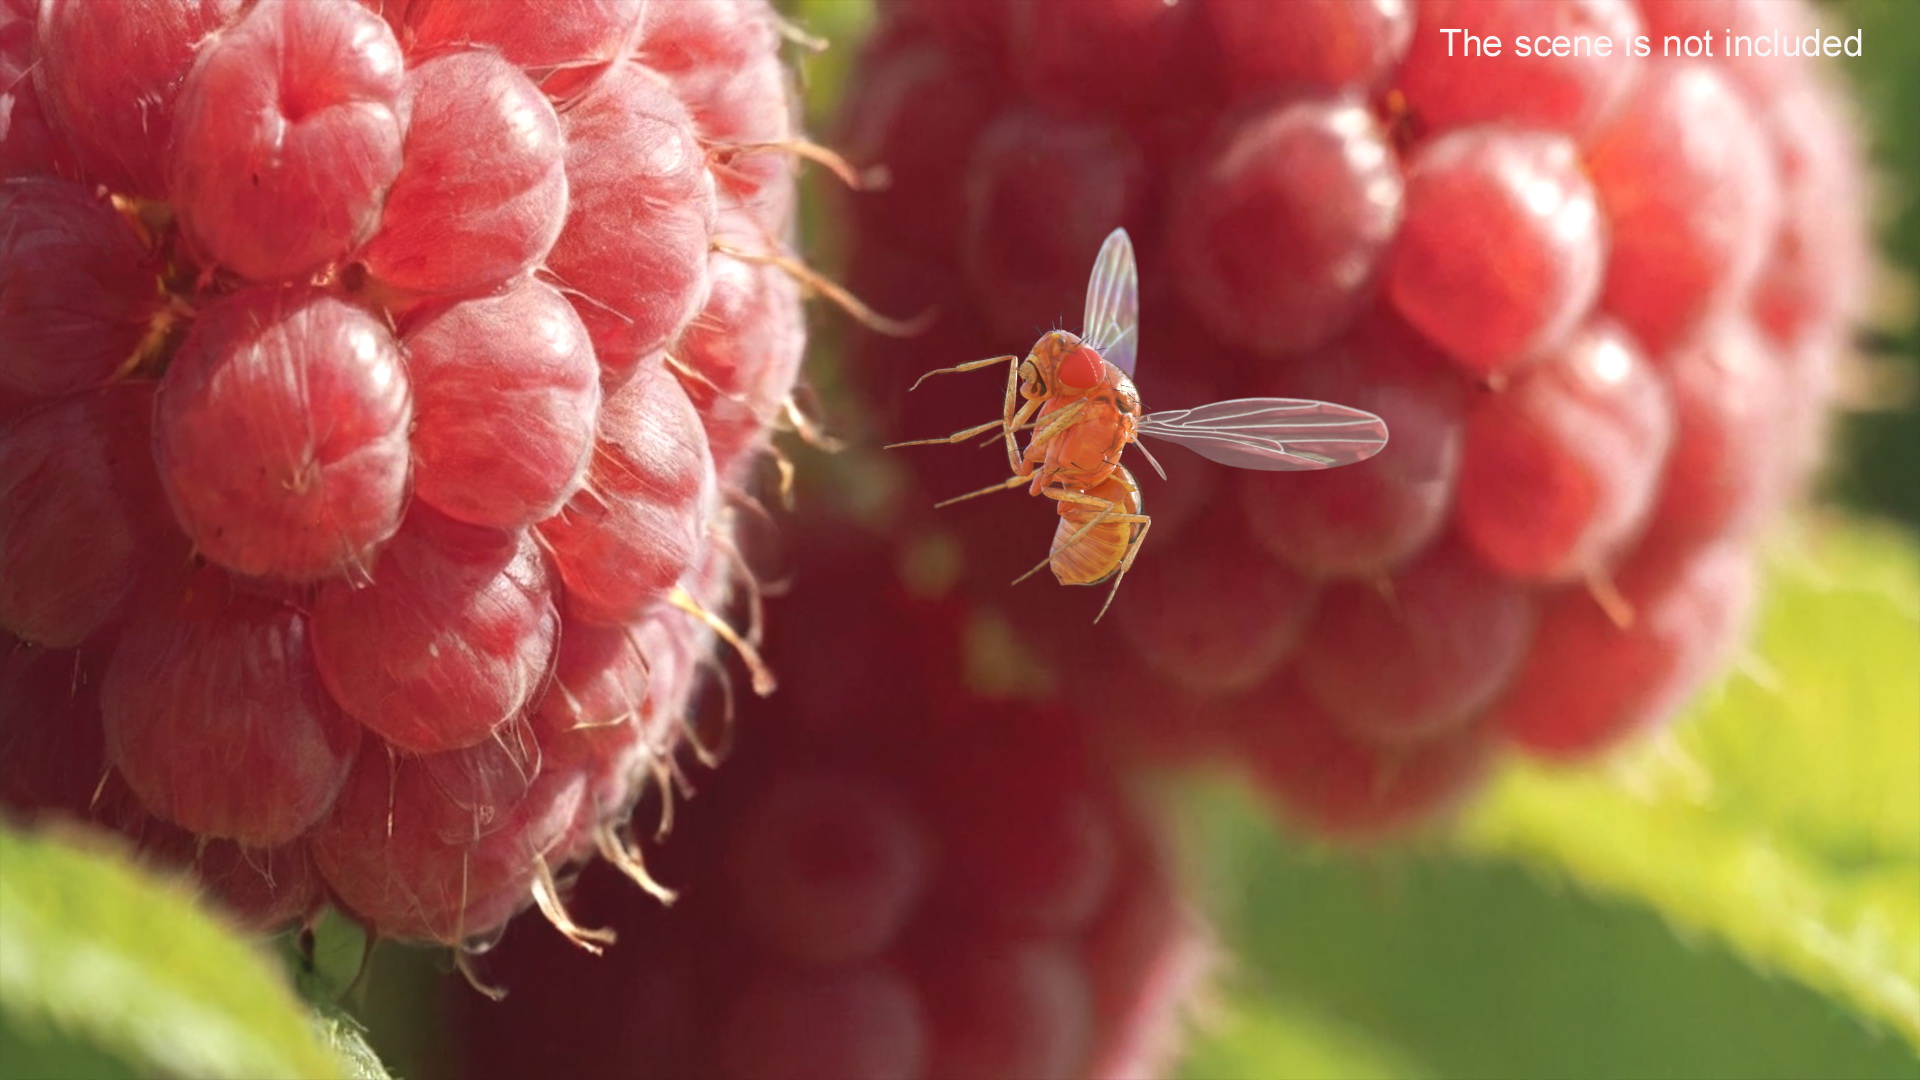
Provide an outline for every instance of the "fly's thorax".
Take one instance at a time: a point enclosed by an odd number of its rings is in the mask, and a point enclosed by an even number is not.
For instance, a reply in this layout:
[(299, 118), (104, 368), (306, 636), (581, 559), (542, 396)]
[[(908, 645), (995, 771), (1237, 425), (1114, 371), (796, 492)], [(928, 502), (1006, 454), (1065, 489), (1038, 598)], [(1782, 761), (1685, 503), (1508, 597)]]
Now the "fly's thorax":
[(1137, 441), (1137, 428), (1143, 413), (1139, 397), (1133, 383), (1127, 375), (1110, 365), (1109, 391), (1106, 396), (1112, 406), (1115, 424), (1119, 431), (1122, 445)]
[(1143, 505), (1138, 486), (1130, 472), (1122, 467), (1116, 466), (1111, 474), (1100, 482), (1087, 489), (1087, 494), (1116, 504), (1123, 514), (1141, 514)]

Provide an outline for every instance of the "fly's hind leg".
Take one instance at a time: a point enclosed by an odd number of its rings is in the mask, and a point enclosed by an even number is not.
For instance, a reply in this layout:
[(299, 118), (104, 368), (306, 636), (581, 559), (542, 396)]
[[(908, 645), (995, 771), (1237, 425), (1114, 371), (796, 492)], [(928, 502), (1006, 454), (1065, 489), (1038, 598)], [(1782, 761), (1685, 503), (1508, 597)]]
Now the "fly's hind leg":
[[(1140, 522), (1146, 520), (1144, 516), (1121, 513), (1123, 506), (1119, 503), (1063, 488), (1044, 488), (1040, 493), (1059, 502), (1101, 507), (1100, 512), (1084, 523), (1058, 547), (1062, 550), (1070, 548), (1076, 544), (1094, 527), (1106, 521), (1129, 522)], [(1054, 557), (1051, 551), (1049, 556), (1013, 580), (1010, 584), (1017, 585), (1049, 565)]]
[(1150, 519), (1145, 515), (1136, 515), (1141, 528), (1130, 540), (1127, 551), (1114, 577), (1113, 584), (1101, 609), (1093, 622), (1098, 623), (1110, 607), (1122, 579), (1135, 560), (1150, 527)]
[[(1100, 513), (1070, 536), (1065, 546), (1070, 546), (1095, 525), (1105, 522), (1118, 522), (1139, 525), (1139, 529), (1130, 537), (1124, 557), (1112, 575), (1113, 584), (1094, 622), (1098, 622), (1107, 611), (1125, 574), (1131, 567), (1151, 525), (1150, 517), (1143, 513), (1114, 513), (1123, 507), (1120, 503), (1067, 489), (1049, 488), (1040, 492), (1058, 501), (1103, 508)], [(1122, 480), (1131, 492), (1139, 491), (1128, 477)], [(1036, 567), (1017, 580), (1022, 580), (1036, 571), (1041, 567)], [(1048, 560), (1039, 565), (1045, 567), (1051, 560), (1051, 554)]]
[[(1139, 525), (1140, 529), (1131, 536), (1126, 551), (1112, 577), (1113, 584), (1094, 622), (1098, 622), (1109, 609), (1126, 572), (1130, 569), (1145, 539), (1151, 523), (1149, 516), (1143, 513), (1115, 514), (1110, 511), (1121, 507), (1118, 503), (1083, 493), (1062, 489), (1046, 489), (1041, 493), (1060, 501), (1103, 508), (1102, 513), (1073, 534), (1068, 543), (1076, 541), (1089, 528), (1101, 521), (1116, 521)], [(1114, 474), (1135, 498), (1137, 503), (1139, 489), (1123, 468)]]
[(947, 499), (935, 504), (935, 508), (940, 508), (973, 498), (1015, 488), (1025, 483), (1027, 478), (1020, 476), (1012, 476), (1004, 481), (988, 487)]

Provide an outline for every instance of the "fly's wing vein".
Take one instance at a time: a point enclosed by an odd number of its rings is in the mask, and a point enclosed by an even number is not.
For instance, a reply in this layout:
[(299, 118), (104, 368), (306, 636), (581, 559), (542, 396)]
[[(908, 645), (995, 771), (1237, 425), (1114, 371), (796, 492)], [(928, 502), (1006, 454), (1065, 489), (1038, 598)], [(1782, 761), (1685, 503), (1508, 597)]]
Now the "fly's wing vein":
[(1081, 337), (1106, 360), (1131, 377), (1136, 366), (1138, 331), (1138, 278), (1133, 250), (1125, 228), (1116, 228), (1105, 240), (1096, 258), (1089, 282)]
[(1357, 463), (1374, 455), (1388, 443), (1386, 423), (1373, 414), (1346, 406), (1298, 399), (1259, 398), (1230, 400), (1192, 408), (1155, 413), (1141, 419), (1137, 433), (1177, 443), (1211, 460), (1239, 468), (1268, 471), (1324, 469)]

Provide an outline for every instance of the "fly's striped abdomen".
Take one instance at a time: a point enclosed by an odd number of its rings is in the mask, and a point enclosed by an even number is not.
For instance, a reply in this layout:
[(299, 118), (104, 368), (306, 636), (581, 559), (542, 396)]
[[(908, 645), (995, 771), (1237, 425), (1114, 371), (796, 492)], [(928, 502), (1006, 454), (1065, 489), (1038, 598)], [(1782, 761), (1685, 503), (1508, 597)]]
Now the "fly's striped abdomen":
[(1103, 515), (1136, 515), (1140, 513), (1140, 499), (1137, 491), (1117, 476), (1111, 476), (1085, 493), (1115, 505), (1110, 512), (1100, 507), (1063, 501), (1058, 504), (1059, 520), (1053, 540), (1049, 564), (1057, 580), (1064, 585), (1093, 585), (1107, 580), (1120, 568), (1142, 525), (1138, 521), (1114, 520)]

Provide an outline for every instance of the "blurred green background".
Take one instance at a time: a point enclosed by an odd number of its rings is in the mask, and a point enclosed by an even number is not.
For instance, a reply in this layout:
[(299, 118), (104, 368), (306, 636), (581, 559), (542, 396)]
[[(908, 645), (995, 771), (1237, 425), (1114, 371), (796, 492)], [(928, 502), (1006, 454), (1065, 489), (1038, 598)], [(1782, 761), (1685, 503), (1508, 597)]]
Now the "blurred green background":
[(1887, 271), (1874, 324), (1863, 334), (1862, 353), (1887, 371), (1886, 383), (1896, 407), (1855, 416), (1843, 434), (1843, 465), (1834, 473), (1834, 489), (1847, 501), (1870, 512), (1892, 516), (1913, 527), (1920, 527), (1920, 415), (1914, 400), (1920, 386), (1920, 4), (1910, 0), (1832, 0), (1821, 5), (1840, 24), (1861, 28), (1868, 46), (1863, 57), (1845, 64), (1844, 71), (1858, 89), (1879, 174), (1877, 226)]
[[(1808, 520), (1774, 560), (1764, 624), (1752, 656), (1698, 703), (1674, 735), (1647, 741), (1602, 768), (1569, 775), (1517, 768), (1453, 832), (1374, 852), (1333, 851), (1279, 831), (1230, 784), (1169, 793), (1190, 848), (1189, 874), (1222, 939), (1219, 991), (1194, 1004), (1194, 1041), (1181, 1073), (1187, 1078), (1658, 1077), (1920, 1077), (1920, 540), (1920, 314), (1920, 0), (1826, 0), (1822, 20), (1865, 31), (1866, 56), (1842, 69), (1858, 89), (1879, 173), (1876, 219), (1886, 270), (1859, 345), (1883, 404), (1848, 417), (1828, 484), (1829, 501), (1851, 511)], [(178, 886), (154, 886), (105, 856), (0, 834), (0, 1076), (145, 1076), (382, 1075), (355, 1022), (326, 1005), (312, 1016), (278, 987), (270, 964), (193, 913)], [(369, 990), (351, 999), (373, 1047), (395, 1075), (419, 1074), (440, 1040), (433, 1005), (445, 960), (424, 951), (384, 948)], [(872, 14), (865, 0), (782, 0), (792, 19), (835, 44), (804, 63), (813, 129), (826, 140), (842, 72)], [(333, 921), (322, 928), (317, 971), (281, 953), (309, 1001), (331, 1003), (354, 973), (357, 934)], [(807, 240), (809, 258), (832, 267), (835, 237), (816, 229)], [(838, 329), (825, 315), (814, 320), (829, 351)]]

